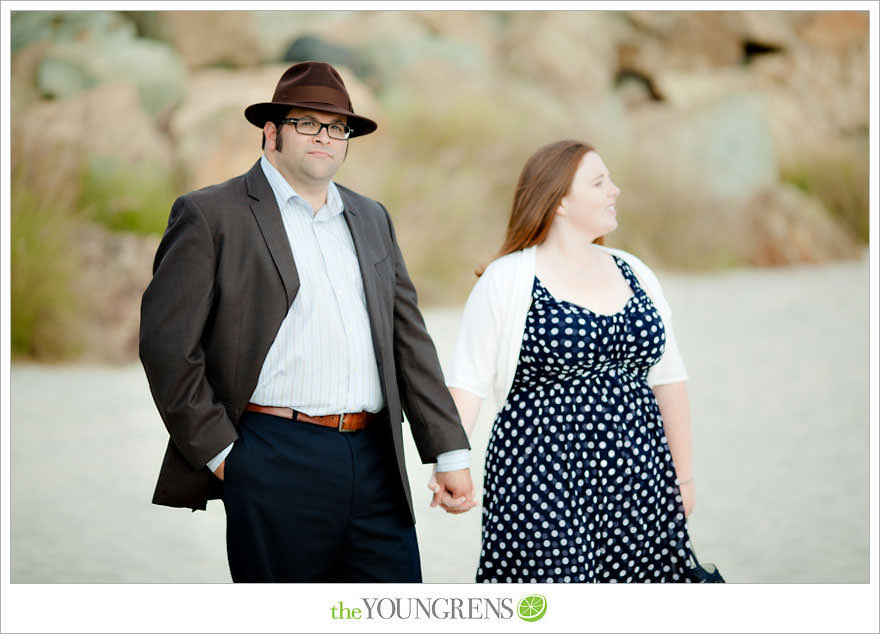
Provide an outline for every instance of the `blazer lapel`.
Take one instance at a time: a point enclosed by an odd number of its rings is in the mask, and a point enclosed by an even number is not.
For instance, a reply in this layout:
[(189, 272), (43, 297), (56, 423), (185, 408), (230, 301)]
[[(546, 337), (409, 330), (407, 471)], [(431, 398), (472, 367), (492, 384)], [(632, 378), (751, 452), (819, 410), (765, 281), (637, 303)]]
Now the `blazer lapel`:
[(246, 175), (248, 194), (252, 199), (251, 209), (257, 221), (263, 237), (285, 286), (288, 306), (292, 305), (299, 288), (300, 283), (294, 260), (287, 235), (274, 194), (264, 175), (259, 160)]
[[(369, 317), (375, 333), (382, 332), (383, 315), (386, 311), (382, 311), (384, 296), (377, 269), (377, 264), (388, 258), (388, 254), (384, 247), (385, 243), (372, 224), (366, 214), (359, 212), (344, 189), (339, 188), (343, 203), (343, 215), (349, 227), (355, 248), (363, 282)], [(393, 275), (393, 271), (389, 271), (389, 275)]]

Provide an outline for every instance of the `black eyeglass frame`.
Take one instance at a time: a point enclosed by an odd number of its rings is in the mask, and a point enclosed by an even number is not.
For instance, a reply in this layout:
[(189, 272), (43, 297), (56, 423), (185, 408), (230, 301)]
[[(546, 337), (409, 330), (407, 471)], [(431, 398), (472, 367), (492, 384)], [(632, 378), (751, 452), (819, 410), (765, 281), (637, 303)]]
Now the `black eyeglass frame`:
[[(285, 118), (278, 121), (279, 125), (284, 123), (293, 124), (297, 133), (309, 136), (318, 136), (325, 127), (327, 130), (328, 137), (335, 140), (345, 140), (349, 139), (353, 131), (351, 127), (345, 124), (339, 122), (323, 123), (311, 118)], [(301, 132), (296, 125), (300, 121), (308, 121), (319, 126), (316, 133)], [(333, 136), (330, 132), (330, 125), (337, 126), (342, 126), (345, 130), (345, 136), (341, 138)]]

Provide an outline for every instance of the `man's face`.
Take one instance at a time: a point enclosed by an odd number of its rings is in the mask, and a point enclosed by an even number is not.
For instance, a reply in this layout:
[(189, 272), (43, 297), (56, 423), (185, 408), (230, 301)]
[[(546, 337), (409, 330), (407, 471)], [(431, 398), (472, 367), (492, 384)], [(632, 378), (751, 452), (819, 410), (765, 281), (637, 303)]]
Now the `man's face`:
[[(294, 124), (285, 124), (276, 129), (274, 123), (268, 123), (263, 127), (267, 139), (265, 152), (268, 159), (294, 188), (307, 188), (324, 187), (340, 167), (345, 157), (348, 141), (331, 138), (326, 128), (322, 128), (318, 135), (311, 136), (297, 132)], [(292, 108), (287, 114), (287, 118), (311, 119), (320, 123), (347, 123), (347, 118), (343, 115), (296, 108)], [(278, 149), (277, 134), (281, 135), (281, 150)]]

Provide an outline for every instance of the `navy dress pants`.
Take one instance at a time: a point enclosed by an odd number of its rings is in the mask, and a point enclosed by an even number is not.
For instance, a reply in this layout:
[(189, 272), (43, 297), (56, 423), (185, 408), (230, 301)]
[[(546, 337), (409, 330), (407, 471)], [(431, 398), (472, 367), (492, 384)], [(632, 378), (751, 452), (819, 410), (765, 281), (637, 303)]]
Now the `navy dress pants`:
[(225, 461), (223, 499), (227, 517), (227, 550), (232, 580), (238, 582), (422, 582), (417, 541), (398, 473), (387, 417), (381, 417), (363, 430), (344, 434), (330, 428), (253, 412), (245, 412), (238, 428), (239, 438)]

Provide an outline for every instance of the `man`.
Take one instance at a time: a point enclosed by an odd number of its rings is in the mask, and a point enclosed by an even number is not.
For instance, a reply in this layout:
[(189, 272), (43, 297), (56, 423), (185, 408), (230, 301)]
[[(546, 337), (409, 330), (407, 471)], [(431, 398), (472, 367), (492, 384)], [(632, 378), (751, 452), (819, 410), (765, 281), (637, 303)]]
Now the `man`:
[(405, 410), (422, 462), (436, 462), (438, 488), (431, 503), (458, 513), (475, 506), (466, 437), (444, 382), (435, 349), (427, 333), (387, 210), (380, 204), (330, 181), (347, 155), (349, 139), (375, 131), (377, 123), (355, 113), (340, 74), (327, 63), (305, 62), (290, 67), (279, 80), (272, 101), (248, 106), (244, 117), (263, 131), (263, 155), (246, 174), (176, 199), (154, 263), (154, 276), (142, 299), (140, 354), (155, 402), (171, 436), (152, 502), (204, 510), (208, 499), (222, 497), (227, 517), (227, 551), (233, 581), (421, 582), (412, 500), (404, 463), (402, 420)]

